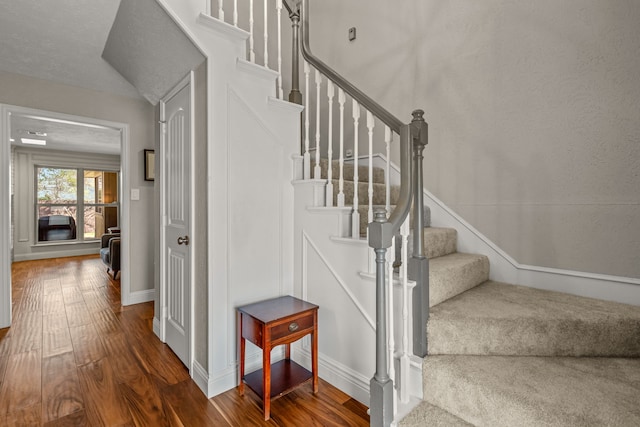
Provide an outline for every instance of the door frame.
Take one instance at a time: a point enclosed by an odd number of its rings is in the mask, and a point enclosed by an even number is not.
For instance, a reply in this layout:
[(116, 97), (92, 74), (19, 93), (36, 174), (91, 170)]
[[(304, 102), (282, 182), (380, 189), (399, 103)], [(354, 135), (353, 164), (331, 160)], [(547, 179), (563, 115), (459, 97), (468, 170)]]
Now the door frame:
[[(165, 231), (166, 217), (166, 193), (167, 189), (165, 156), (166, 152), (166, 102), (188, 85), (190, 93), (190, 112), (189, 123), (190, 131), (189, 146), (190, 152), (189, 159), (189, 174), (188, 178), (190, 186), (189, 203), (190, 210), (188, 235), (192, 238), (195, 221), (195, 197), (194, 188), (195, 184), (194, 155), (195, 116), (194, 71), (192, 70), (172, 89), (160, 100), (160, 118), (161, 130), (158, 161), (160, 182), (159, 189), (160, 213), (160, 232), (159, 281), (159, 337), (162, 342), (166, 342), (165, 335), (166, 331), (167, 311), (166, 305), (167, 295), (167, 282), (164, 272), (167, 264), (165, 247), (167, 243)], [(190, 274), (190, 293), (189, 306), (190, 326), (188, 336), (188, 367), (191, 377), (193, 377), (194, 343), (194, 284), (195, 272), (194, 256), (192, 251), (189, 264)]]
[(11, 275), (11, 187), (11, 153), (10, 130), (10, 117), (12, 113), (29, 114), (90, 125), (95, 125), (112, 128), (120, 131), (121, 136), (120, 171), (120, 224), (122, 232), (121, 257), (121, 304), (125, 306), (130, 298), (130, 204), (128, 196), (130, 192), (130, 157), (129, 128), (128, 124), (97, 119), (5, 104), (0, 104), (0, 172), (0, 208), (0, 328), (10, 327), (12, 318)]

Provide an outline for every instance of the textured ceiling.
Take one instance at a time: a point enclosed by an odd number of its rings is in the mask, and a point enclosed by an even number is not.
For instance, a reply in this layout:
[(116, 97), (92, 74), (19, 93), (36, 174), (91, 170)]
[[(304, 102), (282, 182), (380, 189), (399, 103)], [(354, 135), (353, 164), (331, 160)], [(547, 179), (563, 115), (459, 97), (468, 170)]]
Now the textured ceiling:
[[(57, 120), (46, 117), (12, 113), (11, 118), (11, 131), (12, 145), (26, 147), (21, 141), (21, 138), (42, 139), (47, 141), (46, 147), (28, 145), (32, 147), (71, 151), (76, 151), (116, 155), (120, 154), (121, 140), (120, 130), (96, 125), (88, 125), (84, 123)], [(30, 132), (37, 132), (46, 134), (46, 136), (31, 135)]]
[[(154, 104), (193, 68), (202, 62), (204, 58), (155, 0), (57, 0), (53, 2), (30, 0), (0, 0), (0, 70), (64, 84), (137, 98), (141, 95)], [(116, 130), (93, 126), (84, 126), (80, 123), (65, 123), (14, 114), (11, 119), (11, 137), (14, 145), (21, 145), (20, 138), (29, 136), (26, 131), (47, 132), (47, 149), (55, 149), (110, 154), (120, 154), (120, 133)]]
[(101, 57), (108, 36), (121, 1), (115, 0), (91, 0), (87, 1), (67, 0), (58, 0), (52, 2), (37, 0), (0, 0), (0, 69), (4, 71), (86, 88), (139, 98), (138, 91)]

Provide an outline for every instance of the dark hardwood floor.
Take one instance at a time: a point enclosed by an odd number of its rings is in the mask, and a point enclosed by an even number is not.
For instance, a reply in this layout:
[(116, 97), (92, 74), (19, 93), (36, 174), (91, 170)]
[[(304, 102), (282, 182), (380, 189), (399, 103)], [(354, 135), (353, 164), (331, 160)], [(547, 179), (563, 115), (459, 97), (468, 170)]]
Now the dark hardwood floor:
[(13, 326), (0, 331), (0, 426), (262, 426), (369, 426), (369, 419), (364, 406), (322, 380), (319, 393), (314, 396), (308, 384), (271, 403), (271, 421), (263, 421), (260, 400), (250, 390), (242, 397), (232, 390), (208, 400), (189, 377), (187, 370), (170, 349), (159, 341), (152, 331), (153, 307), (152, 302), (121, 308), (119, 282), (107, 276), (106, 269), (97, 257), (91, 256), (14, 263), (12, 269)]

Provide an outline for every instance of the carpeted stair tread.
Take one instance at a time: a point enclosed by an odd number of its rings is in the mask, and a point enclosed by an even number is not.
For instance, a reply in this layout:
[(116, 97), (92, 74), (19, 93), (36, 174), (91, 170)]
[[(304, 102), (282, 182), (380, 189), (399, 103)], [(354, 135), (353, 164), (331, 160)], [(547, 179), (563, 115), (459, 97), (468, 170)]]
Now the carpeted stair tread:
[(451, 228), (428, 227), (424, 229), (425, 252), (425, 256), (431, 260), (435, 258), (448, 255), (457, 252), (457, 230)]
[(424, 359), (423, 371), (424, 381), (424, 399), (477, 426), (536, 426), (640, 426), (640, 359), (605, 358), (543, 357), (474, 356), (430, 356)]
[[(386, 188), (385, 184), (375, 183), (373, 185), (374, 188), (373, 199), (372, 203), (376, 205), (386, 205)], [(368, 182), (358, 182), (358, 193), (359, 205), (368, 205), (369, 201), (368, 192)], [(351, 181), (344, 181), (344, 185), (345, 205), (353, 205), (354, 187), (354, 183)], [(400, 188), (397, 186), (391, 186), (390, 191), (390, 204), (395, 205), (399, 197)], [(332, 180), (333, 188), (333, 200), (334, 206), (337, 206), (337, 198), (339, 191), (339, 181), (336, 179)]]
[(591, 356), (640, 357), (640, 307), (496, 282), (489, 281), (438, 305), (431, 310), (427, 330), (430, 354), (520, 355), (525, 356)]
[[(344, 163), (343, 178), (346, 181), (353, 181), (355, 168), (353, 164)], [(372, 172), (373, 176), (373, 182), (384, 184), (385, 182), (385, 174), (383, 169), (378, 167), (374, 167)], [(359, 182), (369, 182), (369, 173), (368, 166), (358, 166), (358, 178)], [(328, 179), (328, 163), (327, 159), (320, 159), (321, 175), (321, 179)], [(332, 179), (339, 179), (340, 170), (339, 169), (339, 162), (335, 159), (332, 163)], [(315, 166), (315, 158), (311, 159), (312, 174)]]
[(474, 287), (488, 280), (489, 278), (489, 261), (487, 257), (483, 255), (459, 253), (457, 252), (452, 254), (431, 259), (429, 263), (429, 279), (430, 283), (429, 292), (429, 307), (434, 306)]
[(432, 427), (473, 427), (472, 425), (466, 422), (441, 408), (423, 401), (409, 414), (398, 423), (399, 427), (423, 427), (427, 426)]

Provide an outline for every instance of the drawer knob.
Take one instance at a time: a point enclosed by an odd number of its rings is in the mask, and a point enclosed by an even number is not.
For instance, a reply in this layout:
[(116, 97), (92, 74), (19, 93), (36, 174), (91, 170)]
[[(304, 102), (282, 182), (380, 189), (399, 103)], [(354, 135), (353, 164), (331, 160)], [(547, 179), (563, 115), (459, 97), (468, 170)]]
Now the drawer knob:
[(289, 326), (288, 328), (290, 332), (292, 332), (296, 331), (299, 327), (298, 323), (296, 322), (292, 322)]

